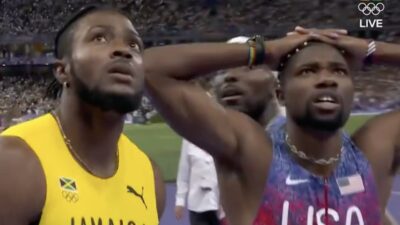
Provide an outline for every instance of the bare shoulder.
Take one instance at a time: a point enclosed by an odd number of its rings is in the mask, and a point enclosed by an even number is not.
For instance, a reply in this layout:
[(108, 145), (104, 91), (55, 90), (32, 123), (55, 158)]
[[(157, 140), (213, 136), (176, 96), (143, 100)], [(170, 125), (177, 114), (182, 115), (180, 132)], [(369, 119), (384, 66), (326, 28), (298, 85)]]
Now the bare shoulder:
[(19, 225), (26, 225), (37, 219), (44, 205), (46, 188), (45, 183), (45, 176), (39, 160), (27, 144), (21, 139), (17, 137), (0, 137), (0, 180), (2, 181), (2, 185), (0, 185), (0, 221), (6, 221), (6, 224)]

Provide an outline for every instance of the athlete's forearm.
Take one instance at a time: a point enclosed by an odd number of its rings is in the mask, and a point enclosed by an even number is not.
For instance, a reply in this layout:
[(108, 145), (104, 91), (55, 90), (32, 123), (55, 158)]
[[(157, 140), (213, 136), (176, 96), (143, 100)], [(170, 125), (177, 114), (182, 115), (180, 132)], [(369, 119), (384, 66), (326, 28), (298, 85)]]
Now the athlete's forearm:
[(389, 43), (383, 42), (376, 42), (376, 51), (373, 56), (373, 59), (374, 63), (380, 64), (399, 65), (400, 61), (400, 45), (398, 44)]
[(150, 48), (145, 51), (144, 58), (146, 75), (157, 75), (164, 76), (180, 80), (189, 80), (197, 76), (205, 74), (222, 69), (247, 65), (249, 50), (248, 44), (236, 44), (214, 43), (196, 43), (194, 44), (190, 44), (174, 45)]

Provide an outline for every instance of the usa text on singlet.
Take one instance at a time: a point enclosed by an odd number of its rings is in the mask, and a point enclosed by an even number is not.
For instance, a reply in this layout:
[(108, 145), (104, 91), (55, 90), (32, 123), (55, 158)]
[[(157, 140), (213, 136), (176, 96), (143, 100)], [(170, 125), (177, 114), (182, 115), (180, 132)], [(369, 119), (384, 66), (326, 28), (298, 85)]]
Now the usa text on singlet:
[(371, 167), (367, 159), (362, 153), (352, 142), (348, 135), (343, 134), (343, 142), (344, 148), (339, 162), (332, 175), (325, 179), (312, 174), (296, 163), (285, 141), (285, 134), (284, 122), (270, 134), (273, 142), (273, 158), (263, 196), (263, 201), (253, 225), (321, 225), (325, 224), (356, 225), (379, 225), (381, 222), (380, 210), (378, 200), (377, 189), (375, 184)]

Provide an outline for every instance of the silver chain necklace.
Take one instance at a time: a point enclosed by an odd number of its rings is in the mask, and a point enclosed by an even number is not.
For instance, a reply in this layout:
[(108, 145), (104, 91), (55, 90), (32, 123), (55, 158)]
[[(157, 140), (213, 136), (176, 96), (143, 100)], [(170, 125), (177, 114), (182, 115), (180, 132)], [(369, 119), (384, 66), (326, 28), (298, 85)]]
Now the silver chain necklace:
[[(62, 135), (64, 141), (67, 146), (68, 149), (72, 154), (75, 159), (77, 159), (78, 163), (83, 166), (85, 170), (86, 170), (91, 174), (96, 176), (96, 174), (92, 171), (88, 165), (77, 153), (72, 146), (71, 141), (66, 135), (63, 128), (59, 118), (55, 112), (53, 111), (52, 110), (51, 114), (55, 119), (58, 127)], [(116, 151), (116, 165), (118, 169), (119, 161), (119, 153), (120, 152)]]
[(315, 164), (326, 166), (327, 166), (339, 161), (341, 156), (344, 149), (344, 147), (342, 146), (339, 153), (334, 157), (333, 157), (326, 159), (323, 158), (317, 159), (311, 156), (309, 156), (305, 153), (302, 151), (298, 150), (296, 146), (292, 144), (291, 144), (288, 133), (286, 135), (285, 140), (291, 152), (300, 158), (304, 160), (306, 160)]

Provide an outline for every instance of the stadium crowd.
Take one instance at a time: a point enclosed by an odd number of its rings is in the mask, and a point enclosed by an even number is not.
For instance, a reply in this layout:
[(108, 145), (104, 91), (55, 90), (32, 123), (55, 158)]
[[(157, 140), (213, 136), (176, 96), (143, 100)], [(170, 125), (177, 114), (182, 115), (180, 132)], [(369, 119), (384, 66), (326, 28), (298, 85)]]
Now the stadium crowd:
[(12, 119), (20, 118), (25, 119), (46, 113), (54, 108), (54, 101), (45, 97), (46, 86), (50, 81), (49, 77), (41, 76), (0, 76), (0, 92), (2, 93), (0, 99), (0, 116), (4, 123), (10, 123)]
[(397, 108), (400, 106), (400, 102), (398, 98), (400, 95), (400, 71), (385, 67), (375, 67), (362, 72), (358, 73), (355, 78), (355, 96), (354, 100), (355, 102), (353, 110), (355, 112), (375, 112), (384, 111), (390, 109)]
[[(46, 94), (47, 89), (53, 78), (50, 76), (30, 75), (2, 76), (0, 74), (0, 124), (10, 124), (10, 123), (23, 121), (49, 112), (54, 109), (57, 101), (49, 97)], [(146, 123), (154, 114), (154, 109), (147, 98), (143, 98), (142, 103), (140, 108), (127, 117), (127, 122)]]
[[(0, 115), (5, 115), (11, 111), (14, 117), (21, 117), (27, 115), (40, 115), (53, 109), (56, 100), (46, 97), (46, 90), (52, 78), (48, 76), (35, 75), (35, 76), (22, 75), (20, 76), (1, 76), (0, 81), (0, 90), (2, 94), (0, 97)], [(355, 78), (356, 86), (354, 112), (373, 112), (382, 111), (394, 108), (400, 107), (400, 101), (397, 100), (400, 95), (400, 71), (398, 71), (384, 67), (370, 69), (357, 74)], [(142, 102), (142, 107), (131, 115), (136, 118), (134, 120), (142, 123), (151, 118), (155, 111), (146, 97)]]
[[(186, 0), (182, 1), (168, 0), (156, 0), (152, 1), (138, 0), (115, 0), (111, 1), (101, 0), (64, 0), (60, 1), (42, 0), (18, 0), (12, 1), (0, 0), (1, 9), (0, 28), (0, 34), (28, 35), (37, 34), (54, 33), (68, 16), (83, 5), (97, 3), (110, 3), (123, 9), (131, 14), (139, 30), (144, 34), (158, 34), (162, 33), (175, 34), (183, 32), (246, 32), (257, 29), (293, 28), (293, 25), (300, 24), (304, 26), (322, 27), (358, 25), (358, 20), (362, 15), (357, 9), (357, 2), (342, 0), (331, 1), (317, 0), (312, 1), (304, 0), (293, 1), (289, 0), (270, 1), (260, 0), (247, 1), (231, 0)], [(390, 26), (398, 24), (400, 17), (394, 15), (400, 14), (400, 1), (386, 1), (385, 12), (382, 16), (385, 26)]]
[[(301, 0), (296, 1), (284, 0), (275, 1), (255, 0), (251, 1), (227, 0), (187, 0), (183, 1), (165, 0), (146, 1), (142, 0), (115, 0), (111, 1), (99, 0), (64, 0), (60, 1), (42, 0), (16, 0), (12, 1), (0, 0), (0, 37), (10, 35), (22, 35), (53, 34), (71, 13), (86, 4), (107, 2), (123, 9), (131, 14), (139, 31), (145, 35), (181, 35), (186, 32), (194, 34), (219, 32), (229, 34), (240, 34), (263, 33), (267, 28), (271, 33), (274, 29), (285, 30), (292, 29), (296, 25), (319, 27), (346, 27), (350, 25), (357, 25), (361, 14), (357, 10), (357, 3), (342, 0), (330, 1), (317, 0), (313, 1)], [(0, 116), (4, 117), (12, 111), (13, 117), (20, 117), (28, 114), (39, 115), (53, 109), (54, 101), (44, 96), (46, 88), (51, 80), (48, 76), (32, 76), (28, 75), (15, 76), (0, 76), (0, 83)], [(384, 67), (378, 67), (356, 75), (356, 90), (354, 111), (363, 112), (379, 111), (400, 106), (400, 102), (395, 100), (400, 93), (400, 76), (399, 71), (390, 70)], [(386, 1), (385, 12), (382, 17), (386, 27), (400, 23), (400, 17), (394, 15), (400, 15), (400, 1)], [(153, 109), (146, 98), (138, 111), (133, 113), (133, 117), (141, 118), (133, 121), (144, 122), (154, 114)], [(400, 31), (381, 32), (377, 38), (389, 41), (399, 40)], [(340, 11), (340, 17), (333, 12)], [(3, 59), (6, 54), (2, 50)], [(32, 60), (38, 60), (38, 56)]]
[[(138, 30), (142, 35), (147, 46), (165, 44), (169, 43), (169, 37), (180, 36), (184, 37), (189, 36), (189, 41), (205, 40), (197, 37), (223, 36), (226, 40), (236, 35), (268, 34), (274, 34), (266, 37), (279, 36), (299, 25), (306, 27), (335, 27), (345, 28), (366, 36), (371, 35), (354, 28), (358, 26), (358, 21), (362, 15), (357, 9), (358, 1), (338, 0), (333, 1), (319, 0), (170, 0), (28, 0), (0, 0), (0, 131), (5, 127), (33, 118), (51, 111), (57, 104), (57, 100), (46, 96), (46, 91), (54, 78), (48, 74), (32, 74), (28, 72), (9, 72), (2, 74), (1, 67), (7, 65), (34, 65), (47, 66), (51, 61), (52, 56), (50, 44), (46, 43), (41, 52), (32, 58), (34, 50), (29, 49), (23, 44), (8, 43), (2, 40), (11, 40), (15, 37), (22, 38), (29, 36), (47, 36), (49, 40), (53, 40), (55, 33), (71, 14), (84, 5), (96, 3), (109, 3), (122, 9), (131, 15)], [(353, 112), (368, 113), (374, 113), (400, 107), (400, 70), (381, 66), (366, 69), (355, 74), (355, 90)], [(400, 29), (389, 29), (400, 24), (400, 0), (386, 0), (385, 13), (381, 16), (387, 29), (374, 33), (374, 39), (396, 42), (400, 42)], [(126, 123), (147, 123), (157, 113), (148, 98), (143, 98), (142, 103), (139, 109), (126, 116)], [(146, 41), (151, 37), (159, 37), (159, 41)], [(14, 55), (13, 49), (18, 49), (19, 44), (18, 56)]]

